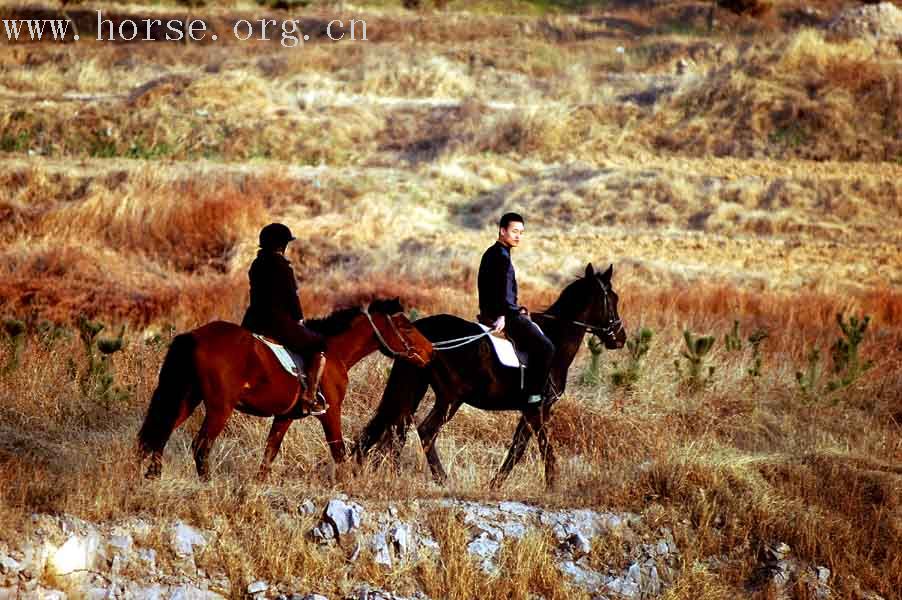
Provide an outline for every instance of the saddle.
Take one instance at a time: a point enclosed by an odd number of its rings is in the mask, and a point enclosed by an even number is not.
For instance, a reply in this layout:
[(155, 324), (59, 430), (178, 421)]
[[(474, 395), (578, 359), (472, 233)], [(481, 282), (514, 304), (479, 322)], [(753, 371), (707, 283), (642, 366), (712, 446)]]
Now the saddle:
[[(503, 332), (497, 333), (491, 333), (487, 336), (490, 340), (494, 349), (496, 355), (502, 365), (513, 367), (524, 368), (528, 366), (528, 354), (524, 351), (517, 349), (512, 341)], [(491, 331), (491, 327), (480, 322), (479, 325), (485, 333)]]
[[(252, 333), (253, 337), (261, 342), (268, 347), (283, 368), (287, 372), (300, 381), (305, 390), (308, 384), (307, 379), (305, 362), (302, 356), (290, 350), (272, 339), (257, 333)], [(321, 385), (317, 390), (317, 395), (324, 399)], [(298, 396), (301, 390), (299, 386)]]

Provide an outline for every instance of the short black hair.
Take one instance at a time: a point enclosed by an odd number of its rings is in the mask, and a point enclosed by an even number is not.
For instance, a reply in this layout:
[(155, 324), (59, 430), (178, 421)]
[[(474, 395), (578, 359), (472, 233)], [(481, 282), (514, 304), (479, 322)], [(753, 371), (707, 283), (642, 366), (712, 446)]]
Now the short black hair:
[(523, 217), (517, 213), (509, 212), (504, 214), (501, 218), (499, 222), (499, 227), (503, 229), (507, 228), (511, 222), (519, 222), (525, 224)]

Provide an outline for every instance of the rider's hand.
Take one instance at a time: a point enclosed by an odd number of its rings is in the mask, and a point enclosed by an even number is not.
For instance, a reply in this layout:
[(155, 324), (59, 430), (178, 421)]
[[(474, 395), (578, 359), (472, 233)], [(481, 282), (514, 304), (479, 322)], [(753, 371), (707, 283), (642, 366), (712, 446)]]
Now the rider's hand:
[(519, 314), (528, 317), (530, 316), (529, 310), (524, 306), (520, 306), (519, 309)]
[(499, 333), (504, 329), (505, 325), (505, 318), (502, 314), (494, 323), (493, 326), (492, 333)]

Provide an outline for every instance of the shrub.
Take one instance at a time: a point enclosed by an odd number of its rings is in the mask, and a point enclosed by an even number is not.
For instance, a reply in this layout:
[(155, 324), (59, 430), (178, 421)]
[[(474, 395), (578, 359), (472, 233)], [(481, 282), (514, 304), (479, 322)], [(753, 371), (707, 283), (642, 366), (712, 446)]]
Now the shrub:
[(691, 391), (696, 391), (708, 383), (715, 370), (715, 366), (707, 366), (707, 374), (703, 376), (705, 369), (704, 358), (714, 345), (715, 340), (714, 336), (704, 336), (694, 337), (690, 331), (684, 330), (684, 339), (687, 348), (680, 354), (688, 362), (685, 374), (679, 358), (675, 360), (675, 367), (679, 377), (683, 379), (682, 383)]
[(643, 328), (637, 332), (627, 341), (628, 359), (626, 366), (622, 369), (618, 368), (617, 362), (613, 362), (615, 369), (611, 375), (611, 383), (616, 387), (623, 386), (629, 389), (638, 381), (639, 375), (639, 370), (642, 358), (647, 354), (653, 334), (652, 330), (647, 328)]

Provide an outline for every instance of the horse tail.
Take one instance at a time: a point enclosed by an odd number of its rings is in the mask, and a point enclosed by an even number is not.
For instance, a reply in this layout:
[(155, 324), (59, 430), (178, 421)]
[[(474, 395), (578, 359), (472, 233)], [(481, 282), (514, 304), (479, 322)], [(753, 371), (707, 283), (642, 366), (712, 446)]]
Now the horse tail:
[(196, 369), (193, 358), (196, 341), (192, 334), (186, 333), (175, 337), (169, 347), (160, 370), (158, 384), (154, 392), (144, 421), (138, 435), (138, 442), (140, 453), (161, 452), (178, 421), (180, 415), (185, 409), (191, 393), (196, 393), (197, 387)]
[(402, 360), (396, 360), (393, 365), (383, 394), (374, 415), (359, 436), (355, 451), (358, 459), (362, 461), (377, 444), (382, 449), (390, 442), (394, 442), (398, 448), (403, 446), (408, 428), (418, 407), (428, 388), (430, 379), (429, 367), (423, 368)]

